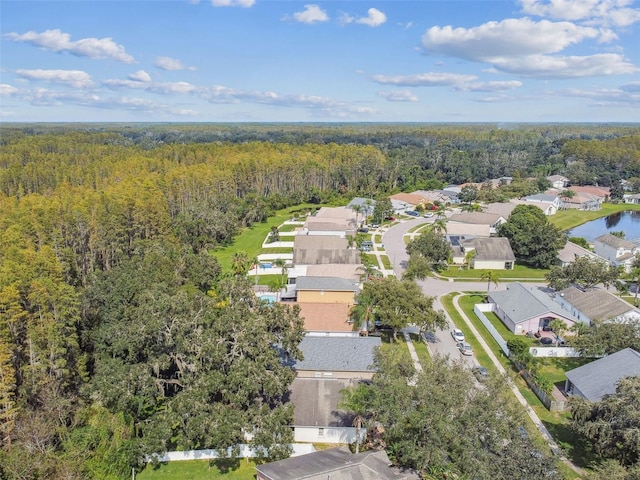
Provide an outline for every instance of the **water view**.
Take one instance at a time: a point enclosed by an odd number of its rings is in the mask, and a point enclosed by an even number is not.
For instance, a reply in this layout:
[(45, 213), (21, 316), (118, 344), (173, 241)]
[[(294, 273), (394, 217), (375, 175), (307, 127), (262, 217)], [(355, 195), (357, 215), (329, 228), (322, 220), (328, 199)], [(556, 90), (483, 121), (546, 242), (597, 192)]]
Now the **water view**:
[(600, 235), (617, 231), (624, 231), (626, 240), (631, 240), (640, 239), (640, 211), (626, 211), (617, 213), (591, 221), (568, 231), (569, 237), (581, 237), (591, 242)]

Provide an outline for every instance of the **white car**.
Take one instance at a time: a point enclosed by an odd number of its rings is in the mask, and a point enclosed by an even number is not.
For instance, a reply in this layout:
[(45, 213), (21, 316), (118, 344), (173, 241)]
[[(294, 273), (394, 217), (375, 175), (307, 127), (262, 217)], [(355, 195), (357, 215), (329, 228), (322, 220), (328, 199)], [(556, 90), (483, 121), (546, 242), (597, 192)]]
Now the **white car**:
[(459, 329), (455, 328), (451, 331), (451, 333), (452, 337), (456, 343), (463, 342), (465, 341), (464, 333)]
[(470, 344), (469, 344), (465, 342), (458, 342), (457, 346), (462, 355), (473, 355), (473, 350)]

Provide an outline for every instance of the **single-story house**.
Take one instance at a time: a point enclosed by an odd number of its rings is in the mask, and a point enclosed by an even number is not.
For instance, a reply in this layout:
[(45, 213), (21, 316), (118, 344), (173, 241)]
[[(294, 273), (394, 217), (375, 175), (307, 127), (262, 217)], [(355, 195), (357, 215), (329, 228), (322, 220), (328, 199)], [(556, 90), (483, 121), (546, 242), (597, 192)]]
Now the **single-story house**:
[(562, 205), (562, 201), (557, 195), (553, 194), (548, 194), (536, 194), (527, 196), (522, 199), (526, 204), (534, 204), (543, 210), (543, 211), (547, 216), (556, 214)]
[(508, 285), (506, 290), (498, 290), (489, 292), (488, 298), (489, 302), (494, 304), (493, 310), (509, 330), (516, 334), (525, 334), (529, 332), (536, 332), (549, 325), (552, 320), (557, 319), (564, 321), (569, 328), (579, 320), (564, 309), (547, 294), (537, 287), (523, 284), (519, 282), (513, 282)]
[(572, 242), (567, 241), (564, 247), (559, 250), (556, 261), (556, 265), (564, 267), (574, 262), (578, 258), (587, 257), (593, 260), (598, 259), (604, 262), (608, 261), (589, 250)]
[(585, 193), (593, 196), (599, 199), (600, 203), (608, 201), (610, 194), (610, 188), (606, 187), (590, 185), (586, 185), (584, 186), (572, 186), (567, 189), (571, 190), (577, 194), (581, 194)]
[(501, 216), (506, 219), (508, 219), (510, 215), (515, 208), (518, 204), (513, 201), (507, 202), (497, 202), (486, 204), (483, 208), (483, 212), (497, 214)]
[(453, 221), (448, 221), (446, 224), (446, 234), (453, 236), (476, 237), (487, 237), (491, 236), (491, 226), (486, 224), (478, 224), (460, 223)]
[(615, 393), (618, 382), (625, 377), (640, 376), (640, 353), (630, 348), (627, 348), (566, 372), (565, 394), (570, 395), (576, 395), (595, 402)]
[(452, 214), (449, 218), (449, 222), (479, 225), (488, 225), (489, 227), (490, 234), (495, 234), (498, 226), (506, 222), (506, 218), (501, 215), (492, 213), (482, 212), (465, 212), (459, 213)]
[(471, 267), (475, 269), (489, 269), (512, 270), (514, 267), (516, 259), (511, 247), (508, 239), (504, 237), (479, 237), (472, 239), (463, 241), (461, 247), (465, 255), (469, 252), (474, 250), (476, 252), (471, 261)]
[(637, 194), (625, 194), (623, 197), (625, 203), (632, 204), (640, 204), (640, 193), (635, 193)]
[(571, 208), (586, 211), (601, 210), (602, 199), (598, 196), (587, 192), (574, 192), (574, 197), (562, 197), (562, 208), (567, 209)]
[(408, 193), (397, 193), (389, 197), (391, 201), (393, 209), (395, 213), (403, 213), (407, 211), (412, 210), (418, 205), (424, 206), (430, 201), (421, 195), (414, 194)]
[(607, 322), (619, 322), (640, 321), (640, 310), (614, 295), (606, 291), (599, 288), (582, 289), (572, 286), (555, 293), (555, 299), (560, 306), (579, 320), (589, 325), (594, 321)]
[(408, 472), (393, 466), (384, 450), (369, 450), (355, 454), (350, 451), (348, 447), (342, 447), (329, 449), (257, 466), (257, 480), (349, 480), (353, 479), (366, 480), (418, 480), (422, 478), (416, 473)]
[(304, 329), (308, 332), (353, 332), (353, 325), (350, 320), (350, 311), (354, 303), (333, 303), (299, 302), (295, 304), (300, 307), (300, 316), (304, 322)]
[[(345, 208), (354, 211), (360, 220), (364, 219), (373, 213), (376, 202), (375, 200), (369, 198), (359, 197), (355, 197), (347, 204)], [(361, 209), (361, 212), (355, 212), (354, 207), (357, 209)]]
[(294, 245), (293, 262), (294, 266), (303, 265), (328, 264), (352, 264), (361, 265), (361, 261), (360, 252), (355, 248), (350, 248), (348, 239), (336, 236), (320, 235), (296, 235), (294, 238)]
[(566, 177), (562, 175), (551, 175), (546, 177), (547, 180), (551, 183), (552, 187), (558, 189), (562, 189), (566, 188), (569, 184), (569, 179)]
[(610, 234), (605, 234), (598, 237), (594, 240), (594, 245), (595, 253), (604, 258), (615, 266), (621, 266), (626, 273), (630, 273), (636, 254), (640, 254), (640, 247), (626, 240)]

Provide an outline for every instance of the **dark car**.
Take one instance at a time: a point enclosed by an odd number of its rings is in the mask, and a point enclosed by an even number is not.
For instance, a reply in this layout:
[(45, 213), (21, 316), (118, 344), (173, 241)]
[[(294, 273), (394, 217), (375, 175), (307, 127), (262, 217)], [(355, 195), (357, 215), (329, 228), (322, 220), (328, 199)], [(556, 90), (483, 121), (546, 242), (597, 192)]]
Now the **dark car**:
[(547, 337), (543, 337), (539, 340), (541, 344), (546, 345), (550, 345), (554, 343), (552, 338)]
[(480, 366), (476, 366), (472, 368), (472, 372), (476, 378), (477, 380), (482, 382), (487, 380), (489, 378), (489, 374), (488, 370), (484, 367)]
[(411, 210), (406, 212), (407, 214), (408, 215), (416, 217), (420, 216), (420, 213), (414, 210)]

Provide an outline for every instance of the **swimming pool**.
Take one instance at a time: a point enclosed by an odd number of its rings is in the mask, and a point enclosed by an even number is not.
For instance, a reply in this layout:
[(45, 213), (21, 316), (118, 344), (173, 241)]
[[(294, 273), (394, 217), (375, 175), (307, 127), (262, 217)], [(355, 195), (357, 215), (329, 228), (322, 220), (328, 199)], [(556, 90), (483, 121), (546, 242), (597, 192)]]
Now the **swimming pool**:
[(276, 303), (277, 301), (277, 296), (274, 294), (262, 294), (258, 296), (260, 299), (269, 303)]

